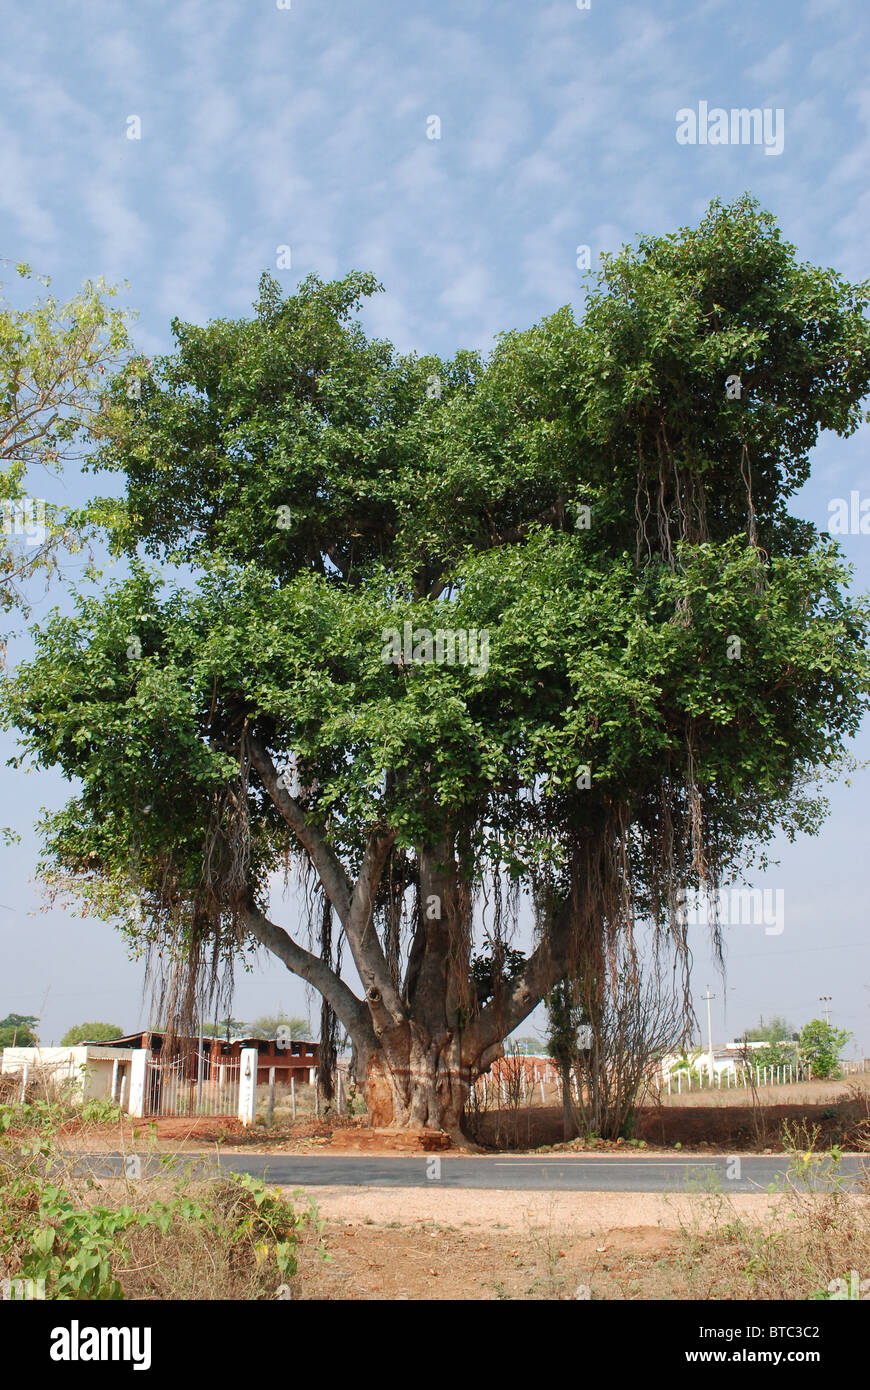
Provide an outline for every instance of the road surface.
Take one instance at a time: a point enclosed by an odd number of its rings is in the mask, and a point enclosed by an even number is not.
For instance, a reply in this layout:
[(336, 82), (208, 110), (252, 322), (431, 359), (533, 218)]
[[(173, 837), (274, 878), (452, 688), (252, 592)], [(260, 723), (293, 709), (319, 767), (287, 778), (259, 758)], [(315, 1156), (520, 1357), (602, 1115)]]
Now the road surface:
[[(696, 1156), (603, 1156), (576, 1154), (549, 1157), (463, 1156), (376, 1157), (355, 1155), (241, 1154), (222, 1153), (217, 1159), (211, 1154), (164, 1154), (163, 1159), (173, 1158), (175, 1172), (185, 1172), (190, 1164), (198, 1176), (217, 1176), (222, 1170), (249, 1174), (284, 1187), (362, 1186), (367, 1187), (426, 1187), (436, 1182), (440, 1187), (516, 1190), (675, 1193), (721, 1189), (727, 1192), (767, 1192), (769, 1184), (785, 1177), (789, 1159), (784, 1155)], [(119, 1154), (79, 1154), (77, 1165), (97, 1177), (123, 1176), (126, 1162), (133, 1177), (138, 1166)], [(861, 1156), (845, 1156), (839, 1174), (850, 1187), (858, 1187), (862, 1174), (870, 1170)], [(161, 1157), (142, 1155), (137, 1169), (146, 1177), (160, 1172)]]

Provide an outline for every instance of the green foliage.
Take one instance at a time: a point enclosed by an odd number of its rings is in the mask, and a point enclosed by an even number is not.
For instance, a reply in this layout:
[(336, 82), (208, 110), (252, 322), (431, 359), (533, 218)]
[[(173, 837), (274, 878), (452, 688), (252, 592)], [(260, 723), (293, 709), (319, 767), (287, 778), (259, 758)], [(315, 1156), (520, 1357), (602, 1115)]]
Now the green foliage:
[(765, 1042), (767, 1046), (748, 1050), (747, 1060), (753, 1067), (772, 1068), (796, 1064), (798, 1060), (798, 1048), (793, 1040), (796, 1029), (782, 1016), (774, 1015), (767, 1024), (761, 1018), (758, 1027), (746, 1030), (742, 1040), (749, 1042)]
[[(292, 1203), (283, 1197), (279, 1189), (269, 1188), (262, 1181), (247, 1174), (228, 1174), (227, 1185), (215, 1195), (216, 1209), (226, 1208), (232, 1217), (234, 1239), (252, 1244), (258, 1261), (274, 1260), (278, 1275), (291, 1278), (297, 1271), (296, 1249), (301, 1228), (309, 1223), (322, 1237), (323, 1223), (318, 1218), (316, 1205), (310, 1201), (307, 1211), (297, 1212)], [(296, 1200), (303, 1198), (305, 1193), (298, 1191), (293, 1194)], [(325, 1248), (321, 1238), (320, 1251), (325, 1256)]]
[(574, 1066), (578, 1061), (578, 1030), (586, 1020), (584, 1009), (576, 979), (568, 978), (557, 985), (547, 998), (548, 1026), (547, 1052), (562, 1066)]
[(838, 1076), (840, 1072), (840, 1053), (851, 1036), (850, 1032), (838, 1029), (823, 1020), (815, 1019), (807, 1023), (801, 1030), (798, 1045), (800, 1055), (803, 1061), (811, 1065), (814, 1078), (826, 1078)]
[(779, 1043), (791, 1040), (796, 1029), (783, 1017), (774, 1015), (766, 1025), (762, 1019), (757, 1028), (747, 1029), (743, 1036), (746, 1041), (754, 1042), (758, 1041), (774, 1043)]
[(503, 989), (522, 972), (526, 961), (525, 955), (517, 949), (504, 946), (502, 942), (490, 943), (491, 951), (474, 954), (471, 961), (470, 974), (475, 988), (478, 1002), (482, 1003), (493, 997), (497, 989)]
[(254, 1020), (247, 1028), (247, 1035), (253, 1038), (274, 1039), (280, 1027), (288, 1031), (283, 1035), (291, 1040), (306, 1039), (310, 1037), (311, 1031), (308, 1020), (299, 1016), (291, 1016), (281, 1013), (274, 1015), (264, 1015)]
[(205, 1022), (202, 1025), (202, 1032), (204, 1037), (217, 1038), (223, 1038), (241, 1036), (248, 1026), (246, 1023), (228, 1016), (225, 1020)]
[(751, 1050), (751, 1060), (753, 1065), (762, 1068), (772, 1068), (796, 1064), (798, 1057), (798, 1050), (796, 1045), (779, 1042), (774, 1042), (764, 1047)]
[(116, 1101), (103, 1097), (92, 1097), (84, 1101), (80, 1109), (81, 1120), (86, 1123), (109, 1124), (119, 1123), (122, 1119), (122, 1110)]
[[(12, 508), (28, 495), (28, 481), (43, 476), (41, 469), (56, 474), (84, 443), (98, 440), (103, 432), (98, 399), (108, 370), (115, 367), (128, 345), (126, 312), (110, 305), (118, 290), (101, 281), (86, 283), (80, 293), (65, 304), (48, 295), (27, 307), (18, 307), (0, 296), (0, 508)], [(80, 550), (82, 540), (59, 507), (45, 506), (45, 536), (35, 545), (21, 546), (4, 536), (0, 542), (0, 611), (26, 607), (24, 585), (35, 571), (53, 569), (59, 544)], [(19, 264), (14, 271), (21, 281), (31, 277), (30, 266)], [(43, 286), (49, 286), (48, 277), (37, 277)]]
[(76, 1046), (83, 1042), (105, 1043), (119, 1038), (124, 1035), (123, 1030), (114, 1024), (101, 1022), (92, 1022), (74, 1026), (67, 1031), (61, 1040), (61, 1046)]
[(115, 1207), (81, 1200), (81, 1195), (50, 1176), (57, 1165), (57, 1113), (46, 1101), (22, 1108), (0, 1107), (0, 1135), (24, 1128), (39, 1137), (21, 1147), (5, 1138), (7, 1153), (0, 1165), (0, 1263), (19, 1277), (41, 1285), (48, 1300), (118, 1300), (124, 1297), (121, 1279), (130, 1254), (130, 1240), (136, 1228), (152, 1227), (165, 1239), (170, 1239), (180, 1223), (195, 1223), (236, 1245), (241, 1260), (252, 1256), (258, 1266), (272, 1267), (276, 1279), (292, 1276), (297, 1271), (296, 1250), (302, 1229), (309, 1224), (320, 1236), (320, 1254), (327, 1258), (315, 1204), (299, 1211), (279, 1191), (246, 1174), (230, 1174), (220, 1182), (206, 1185), (201, 1196), (191, 1195), (183, 1179), (168, 1200), (156, 1200), (141, 1207), (127, 1202)]
[(11, 1013), (0, 1021), (0, 1048), (11, 1047), (25, 1047), (36, 1046), (38, 1039), (36, 1029), (39, 1020), (33, 1016), (23, 1016), (15, 1013)]

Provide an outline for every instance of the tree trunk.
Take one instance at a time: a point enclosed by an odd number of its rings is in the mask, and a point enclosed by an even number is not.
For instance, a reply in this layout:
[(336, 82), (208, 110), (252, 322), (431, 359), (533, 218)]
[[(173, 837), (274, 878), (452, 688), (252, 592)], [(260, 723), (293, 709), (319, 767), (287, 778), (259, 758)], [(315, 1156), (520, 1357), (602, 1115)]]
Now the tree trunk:
[(418, 913), (403, 984), (399, 985), (396, 934), (390, 927), (385, 950), (374, 922), (378, 889), (396, 838), (396, 830), (378, 824), (371, 831), (355, 881), (330, 844), (324, 828), (315, 824), (287, 788), (266, 748), (253, 735), (249, 742), (250, 759), (274, 805), (304, 849), (319, 878), (322, 890), (342, 925), (364, 991), (358, 998), (330, 962), (309, 952), (267, 917), (251, 894), (240, 894), (236, 909), (251, 935), (321, 993), (354, 1043), (357, 1082), (363, 1089), (372, 1126), (439, 1130), (465, 1143), (460, 1124), (471, 1084), (503, 1053), (502, 1041), (523, 1021), (571, 966), (572, 921), (576, 911), (575, 894), (555, 908), (549, 925), (520, 975), (479, 1010), (469, 968), (472, 947), (470, 886), (460, 866), (455, 833), (449, 830), (417, 849)]
[(458, 1041), (448, 1035), (433, 1039), (412, 1023), (385, 1040), (365, 1058), (362, 1083), (371, 1126), (437, 1130), (463, 1142), (462, 1115), (469, 1088), (469, 1069), (460, 1063)]

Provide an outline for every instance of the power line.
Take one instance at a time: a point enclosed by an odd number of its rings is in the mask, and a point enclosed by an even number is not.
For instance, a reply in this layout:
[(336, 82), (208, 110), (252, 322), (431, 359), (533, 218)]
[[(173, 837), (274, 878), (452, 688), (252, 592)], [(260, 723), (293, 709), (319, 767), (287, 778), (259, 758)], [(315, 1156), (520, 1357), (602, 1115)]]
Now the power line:
[(866, 941), (861, 942), (843, 943), (814, 947), (790, 948), (784, 951), (761, 953), (752, 953), (748, 955), (728, 955), (728, 962), (735, 962), (743, 960), (763, 958), (770, 959), (777, 958), (784, 954), (790, 954), (821, 951), (828, 951), (838, 949), (845, 949), (866, 948)]

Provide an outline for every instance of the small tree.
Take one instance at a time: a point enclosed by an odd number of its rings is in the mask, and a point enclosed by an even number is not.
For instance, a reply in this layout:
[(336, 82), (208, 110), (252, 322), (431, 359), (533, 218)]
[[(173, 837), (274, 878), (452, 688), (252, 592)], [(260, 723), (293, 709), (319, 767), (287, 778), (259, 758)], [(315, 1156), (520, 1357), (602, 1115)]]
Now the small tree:
[(279, 1028), (285, 1030), (282, 1036), (289, 1040), (296, 1040), (310, 1037), (310, 1025), (307, 1020), (299, 1016), (289, 1016), (279, 1012), (275, 1015), (265, 1015), (258, 1018), (248, 1026), (248, 1034), (253, 1038), (273, 1039), (277, 1037)]
[(584, 1022), (584, 1011), (580, 996), (579, 981), (569, 978), (557, 984), (550, 994), (547, 1001), (549, 1028), (547, 1050), (556, 1063), (559, 1071), (562, 1101), (563, 1139), (567, 1142), (577, 1133), (577, 1114), (571, 1098), (572, 1072), (578, 1061), (579, 1050), (578, 1033)]
[(743, 1036), (745, 1041), (754, 1042), (782, 1043), (791, 1040), (795, 1031), (793, 1025), (782, 1016), (774, 1015), (767, 1024), (761, 1017), (758, 1027), (746, 1030)]
[(801, 1031), (798, 1045), (801, 1059), (812, 1067), (813, 1076), (820, 1078), (832, 1078), (840, 1075), (840, 1052), (851, 1036), (850, 1032), (838, 1029), (821, 1019), (814, 1019), (805, 1025)]
[(579, 1048), (576, 1061), (578, 1123), (585, 1132), (611, 1139), (619, 1138), (630, 1128), (636, 1106), (647, 1088), (660, 1057), (684, 1038), (685, 1017), (673, 985), (665, 982), (657, 965), (651, 966), (645, 978), (638, 963), (629, 951), (619, 951), (611, 960), (601, 960), (598, 972), (587, 971), (581, 981), (580, 1003), (591, 1024), (588, 1046)]
[(117, 1039), (123, 1035), (123, 1030), (115, 1024), (100, 1022), (86, 1022), (69, 1029), (61, 1040), (61, 1046), (75, 1046), (83, 1042), (106, 1042)]
[(222, 1020), (205, 1022), (201, 1025), (202, 1036), (212, 1038), (224, 1038), (228, 1040), (234, 1035), (239, 1035), (247, 1026), (243, 1021), (237, 1020), (230, 1016)]
[(754, 1050), (755, 1065), (762, 1068), (775, 1068), (788, 1065), (797, 1061), (797, 1044), (785, 1041), (776, 1041)]

